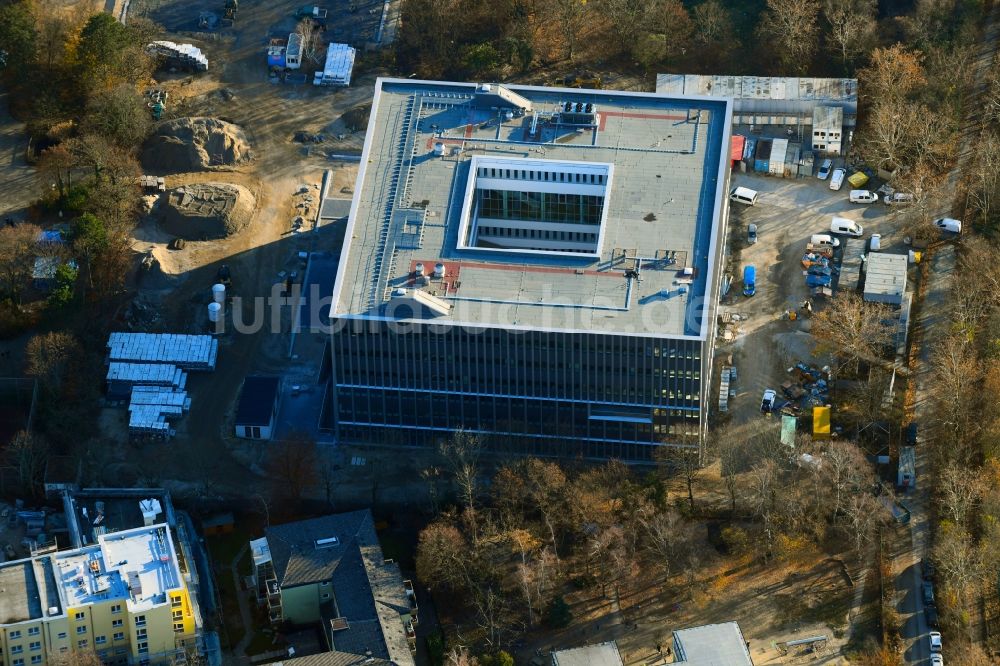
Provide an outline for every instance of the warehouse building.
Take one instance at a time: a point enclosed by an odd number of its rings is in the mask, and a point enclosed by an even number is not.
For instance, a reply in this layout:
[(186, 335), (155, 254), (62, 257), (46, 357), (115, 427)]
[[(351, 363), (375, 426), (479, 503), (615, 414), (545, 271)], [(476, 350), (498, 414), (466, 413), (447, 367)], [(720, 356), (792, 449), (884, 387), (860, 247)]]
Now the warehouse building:
[(324, 421), (339, 441), (411, 446), (432, 446), (458, 428), (482, 435), (487, 446), (499, 452), (648, 462), (660, 444), (697, 448), (704, 438), (727, 205), (731, 103), (726, 99), (590, 90), (446, 83), (383, 79), (378, 82), (334, 291), (330, 353), (332, 382)]

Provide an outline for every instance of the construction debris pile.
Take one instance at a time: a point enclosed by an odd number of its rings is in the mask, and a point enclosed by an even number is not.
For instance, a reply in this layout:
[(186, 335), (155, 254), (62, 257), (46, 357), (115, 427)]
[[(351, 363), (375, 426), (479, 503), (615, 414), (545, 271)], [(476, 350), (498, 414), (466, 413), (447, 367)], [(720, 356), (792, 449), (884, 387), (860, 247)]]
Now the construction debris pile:
[(208, 59), (199, 48), (191, 44), (178, 44), (171, 41), (154, 41), (146, 46), (146, 50), (151, 56), (162, 59), (165, 66), (180, 69), (184, 69), (196, 71), (208, 71)]
[(815, 368), (803, 362), (799, 362), (786, 371), (793, 377), (782, 384), (782, 393), (791, 401), (788, 405), (793, 411), (808, 410), (814, 407), (829, 404), (829, 368), (825, 367), (821, 369)]
[(247, 228), (252, 220), (256, 204), (255, 198), (247, 188), (233, 184), (210, 182), (186, 185), (170, 191), (163, 197), (160, 208), (161, 213), (160, 226), (170, 234), (190, 241), (195, 241), (224, 238), (235, 235)]
[(218, 352), (218, 341), (207, 335), (131, 333), (111, 333), (108, 342), (108, 359), (107, 390), (109, 400), (122, 402), (129, 399), (129, 437), (141, 438), (170, 439), (175, 433), (170, 421), (189, 412), (191, 401), (186, 392), (187, 371), (214, 371)]
[(184, 117), (165, 122), (158, 127), (155, 133), (144, 145), (143, 162), (151, 169), (162, 172), (188, 172), (232, 167), (248, 162), (253, 158), (248, 139), (239, 126), (215, 118), (203, 117)]

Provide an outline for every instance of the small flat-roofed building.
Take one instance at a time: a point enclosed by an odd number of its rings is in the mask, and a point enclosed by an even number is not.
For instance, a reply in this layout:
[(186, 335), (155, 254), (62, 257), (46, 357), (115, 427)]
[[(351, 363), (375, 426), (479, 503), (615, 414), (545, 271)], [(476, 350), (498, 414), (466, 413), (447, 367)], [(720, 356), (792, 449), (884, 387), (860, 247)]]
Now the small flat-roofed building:
[(736, 621), (689, 628), (673, 632), (673, 642), (674, 662), (688, 666), (754, 666), (748, 645)]
[(332, 380), (326, 421), (339, 441), (431, 446), (457, 428), (482, 435), (487, 446), (506, 453), (649, 461), (662, 443), (697, 450), (704, 437), (728, 201), (731, 107), (723, 98), (610, 91), (379, 79), (333, 295), (331, 348)]
[(242, 438), (271, 440), (277, 411), (280, 379), (274, 376), (249, 376), (245, 378), (239, 401), (235, 418), (236, 436)]
[(886, 303), (895, 306), (901, 305), (906, 290), (908, 257), (905, 255), (870, 252), (867, 259), (863, 297), (865, 301)]
[(551, 652), (552, 666), (622, 666), (623, 664), (617, 645), (615, 641), (608, 641), (602, 643)]

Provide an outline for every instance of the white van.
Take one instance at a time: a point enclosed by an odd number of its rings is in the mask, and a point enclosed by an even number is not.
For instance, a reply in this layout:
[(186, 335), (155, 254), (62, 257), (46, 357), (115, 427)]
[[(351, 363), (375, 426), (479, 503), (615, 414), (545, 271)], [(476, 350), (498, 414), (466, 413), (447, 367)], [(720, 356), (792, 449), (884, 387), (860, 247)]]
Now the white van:
[(878, 202), (880, 197), (877, 193), (867, 190), (850, 190), (849, 201), (852, 203), (859, 203), (868, 204)]
[(905, 205), (912, 204), (915, 199), (914, 195), (910, 193), (894, 192), (894, 193), (886, 195), (884, 199), (885, 204), (890, 205)]
[(864, 231), (862, 225), (850, 219), (834, 216), (831, 221), (830, 230), (833, 233), (850, 235), (856, 237), (861, 237)]
[(751, 206), (755, 205), (758, 197), (758, 192), (754, 190), (744, 187), (736, 187), (731, 190), (730, 197), (732, 201)]
[(955, 233), (961, 233), (962, 221), (952, 218), (939, 218), (933, 221), (934, 226), (943, 230)]
[(840, 243), (839, 239), (835, 238), (828, 234), (815, 234), (811, 236), (810, 244), (814, 246), (818, 246), (839, 247)]

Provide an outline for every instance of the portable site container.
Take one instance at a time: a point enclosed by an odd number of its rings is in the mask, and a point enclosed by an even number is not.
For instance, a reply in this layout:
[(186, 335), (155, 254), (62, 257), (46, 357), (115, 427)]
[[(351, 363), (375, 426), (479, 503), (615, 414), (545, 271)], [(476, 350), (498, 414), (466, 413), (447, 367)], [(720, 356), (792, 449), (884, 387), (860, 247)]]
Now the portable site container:
[(742, 160), (745, 146), (745, 137), (741, 135), (732, 135), (731, 152), (731, 166), (736, 166), (736, 163)]
[(769, 169), (769, 161), (773, 142), (769, 139), (762, 139), (758, 141), (755, 157), (754, 170), (758, 172), (766, 173)]
[(830, 439), (831, 433), (831, 408), (826, 406), (817, 406), (813, 408), (813, 440), (821, 440)]
[(897, 475), (897, 486), (905, 488), (910, 488), (915, 487), (915, 451), (913, 446), (905, 446), (900, 448), (899, 461)]
[(752, 164), (754, 157), (758, 141), (755, 137), (745, 137), (745, 142), (743, 156), (743, 160)]
[(772, 175), (783, 176), (784, 168), (785, 158), (789, 143), (787, 139), (773, 139), (772, 144), (771, 153), (769, 159), (768, 173)]

